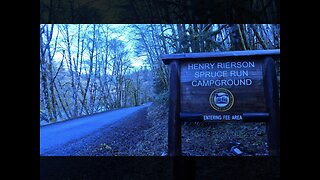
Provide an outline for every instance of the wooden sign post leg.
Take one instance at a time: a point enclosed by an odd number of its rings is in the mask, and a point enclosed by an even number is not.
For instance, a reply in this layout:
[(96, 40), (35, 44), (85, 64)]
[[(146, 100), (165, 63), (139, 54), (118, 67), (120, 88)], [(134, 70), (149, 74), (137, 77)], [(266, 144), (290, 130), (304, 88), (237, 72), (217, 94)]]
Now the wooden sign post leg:
[(180, 113), (180, 69), (178, 61), (175, 60), (170, 63), (170, 77), (169, 93), (170, 91), (169, 98), (169, 110), (168, 131), (168, 155), (171, 156), (181, 156), (182, 151), (181, 150), (181, 125), (179, 113)]
[(269, 150), (269, 155), (272, 156), (279, 156), (280, 154), (280, 118), (279, 103), (279, 99), (277, 83), (276, 78), (275, 63), (273, 58), (269, 57), (265, 59), (265, 80), (264, 84), (266, 97), (266, 102), (268, 110), (270, 114), (270, 118), (266, 125), (267, 125), (268, 146)]

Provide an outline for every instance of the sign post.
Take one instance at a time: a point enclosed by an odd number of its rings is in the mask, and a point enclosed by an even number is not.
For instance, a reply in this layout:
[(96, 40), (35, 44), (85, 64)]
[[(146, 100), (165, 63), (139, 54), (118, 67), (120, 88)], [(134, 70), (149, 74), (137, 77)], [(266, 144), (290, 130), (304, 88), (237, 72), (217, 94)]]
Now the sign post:
[(269, 121), (266, 122), (267, 130), (268, 142), (269, 154), (272, 156), (279, 156), (280, 154), (280, 117), (279, 106), (278, 91), (276, 77), (275, 64), (273, 59), (269, 57), (268, 56), (265, 60), (265, 84), (264, 84), (266, 99), (267, 108), (270, 115)]
[(171, 156), (181, 156), (181, 124), (179, 112), (180, 112), (180, 81), (179, 83), (180, 77), (180, 71), (179, 62), (175, 60), (170, 62), (170, 82), (169, 89), (170, 93), (169, 94), (169, 111), (168, 132), (168, 155)]
[(174, 54), (163, 55), (162, 59), (165, 64), (170, 66), (169, 109), (168, 134), (168, 156), (181, 156), (181, 121), (199, 121), (222, 122), (267, 122), (268, 143), (270, 155), (279, 155), (280, 151), (280, 125), (278, 93), (276, 83), (275, 65), (274, 58), (280, 57), (280, 49), (272, 50), (260, 50), (238, 51), (196, 53)]

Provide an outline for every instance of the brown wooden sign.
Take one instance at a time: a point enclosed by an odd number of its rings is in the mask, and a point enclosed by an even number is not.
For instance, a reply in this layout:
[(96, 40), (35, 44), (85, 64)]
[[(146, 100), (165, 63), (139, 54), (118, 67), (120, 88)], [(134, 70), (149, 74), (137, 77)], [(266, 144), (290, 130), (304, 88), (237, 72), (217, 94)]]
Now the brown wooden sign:
[(181, 106), (181, 113), (195, 113), (203, 115), (203, 120), (214, 121), (238, 121), (243, 119), (241, 115), (245, 112), (267, 112), (266, 107), (263, 83), (263, 59), (259, 58), (233, 59), (227, 58), (218, 60), (213, 59), (203, 60), (192, 60), (185, 62), (181, 62), (180, 67), (180, 94), (181, 98), (180, 102)]
[(162, 55), (162, 59), (165, 64), (170, 66), (169, 106), (168, 137), (168, 156), (181, 156), (181, 121), (188, 121), (186, 120), (199, 121), (224, 122), (227, 121), (250, 122), (267, 122), (268, 144), (270, 155), (280, 155), (280, 119), (278, 93), (277, 85), (276, 81), (274, 57), (278, 58), (280, 55), (280, 49), (272, 50), (259, 50), (239, 51), (219, 52), (197, 53), (175, 54)]

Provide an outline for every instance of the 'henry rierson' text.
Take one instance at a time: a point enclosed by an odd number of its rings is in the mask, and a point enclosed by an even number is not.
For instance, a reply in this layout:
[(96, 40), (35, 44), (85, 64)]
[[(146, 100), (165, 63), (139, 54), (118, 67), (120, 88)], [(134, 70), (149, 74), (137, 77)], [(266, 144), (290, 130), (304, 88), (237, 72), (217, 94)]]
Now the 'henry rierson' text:
[[(255, 63), (250, 61), (244, 61), (242, 62), (229, 62), (207, 63), (192, 63), (188, 64), (188, 70), (199, 70), (194, 72), (194, 78), (196, 78), (190, 82), (193, 87), (206, 86), (249, 86), (253, 83), (252, 79), (248, 78), (249, 72), (247, 69), (255, 67)], [(203, 78), (207, 78), (204, 81)]]

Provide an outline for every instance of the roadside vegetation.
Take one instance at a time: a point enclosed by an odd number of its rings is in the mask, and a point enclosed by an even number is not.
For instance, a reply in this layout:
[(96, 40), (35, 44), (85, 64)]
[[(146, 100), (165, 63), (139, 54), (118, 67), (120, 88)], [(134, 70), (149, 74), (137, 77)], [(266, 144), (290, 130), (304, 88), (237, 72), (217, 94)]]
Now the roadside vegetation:
[[(267, 137), (265, 123), (226, 123), (184, 122), (182, 125), (182, 150), (184, 156), (263, 156), (268, 155), (267, 146)], [(167, 154), (168, 122), (168, 113), (167, 98), (167, 94), (155, 101), (148, 111), (148, 120), (152, 123), (151, 127), (144, 131), (144, 138), (139, 144), (138, 149), (141, 149), (142, 155), (161, 156)], [(235, 152), (236, 147), (239, 151)]]
[[(143, 110), (136, 113), (134, 118), (130, 117), (119, 126), (112, 128), (112, 134), (101, 131), (92, 142), (86, 146), (86, 149), (79, 150), (77, 155), (82, 155), (87, 156), (89, 151), (91, 156), (167, 156), (168, 134), (168, 93), (163, 93), (147, 110)], [(268, 156), (267, 143), (267, 137), (265, 123), (207, 123), (203, 122), (199, 123), (187, 122), (182, 123), (182, 146), (183, 156)]]

